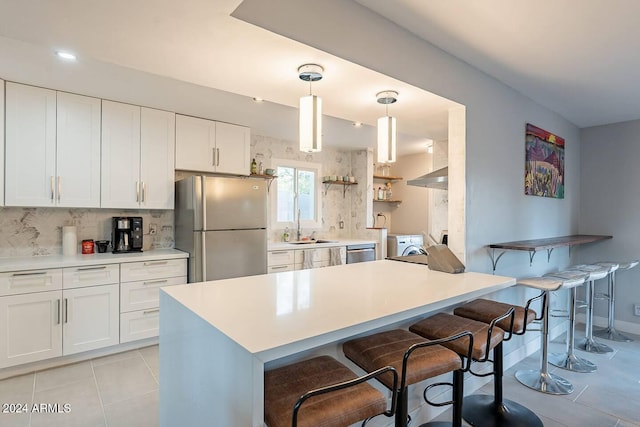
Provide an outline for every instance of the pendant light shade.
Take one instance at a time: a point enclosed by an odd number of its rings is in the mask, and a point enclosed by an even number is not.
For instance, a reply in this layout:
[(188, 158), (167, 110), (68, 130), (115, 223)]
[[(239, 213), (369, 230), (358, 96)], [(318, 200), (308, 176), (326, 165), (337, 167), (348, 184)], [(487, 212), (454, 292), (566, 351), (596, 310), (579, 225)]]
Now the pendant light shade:
[(322, 79), (322, 73), (324, 70), (320, 65), (314, 64), (306, 64), (298, 67), (299, 78), (304, 81), (309, 82), (309, 95), (300, 98), (299, 119), (299, 141), (300, 151), (307, 152), (320, 152), (322, 148), (322, 99), (316, 96), (311, 93), (311, 83)]
[(396, 136), (397, 132), (396, 127), (396, 118), (388, 115), (388, 105), (397, 101), (398, 92), (394, 91), (384, 91), (377, 94), (377, 102), (385, 105), (387, 114), (385, 116), (378, 119), (377, 128), (378, 133), (377, 140), (377, 157), (379, 163), (392, 163), (396, 161)]
[(396, 161), (396, 117), (385, 116), (378, 119), (377, 129), (378, 133), (377, 141), (378, 163), (392, 163)]
[(300, 151), (307, 152), (319, 152), (322, 148), (322, 100), (319, 96), (309, 95), (300, 98), (299, 119), (299, 137)]

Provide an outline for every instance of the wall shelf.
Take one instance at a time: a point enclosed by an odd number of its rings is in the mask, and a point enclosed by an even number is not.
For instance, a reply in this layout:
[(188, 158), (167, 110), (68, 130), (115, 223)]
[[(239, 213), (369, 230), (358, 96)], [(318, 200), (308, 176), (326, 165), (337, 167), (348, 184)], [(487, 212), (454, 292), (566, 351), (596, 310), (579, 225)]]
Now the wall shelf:
[(394, 181), (403, 180), (403, 177), (394, 176), (390, 176), (376, 175), (374, 173), (373, 178), (374, 179), (390, 181)]
[[(538, 251), (547, 250), (547, 261), (550, 261), (551, 254), (555, 248), (564, 247), (569, 247), (569, 252), (573, 246), (575, 246), (609, 239), (613, 236), (605, 235), (571, 235), (567, 236), (539, 239), (525, 240), (491, 244), (489, 246), (490, 250), (489, 255), (490, 256), (494, 274), (498, 262), (507, 250), (520, 251), (526, 251), (529, 253), (530, 265), (531, 266), (535, 255)], [(496, 256), (496, 249), (503, 250)]]
[(331, 185), (342, 185), (343, 187), (343, 198), (347, 197), (346, 196), (346, 189), (353, 185), (357, 185), (357, 182), (351, 182), (343, 181), (335, 180), (337, 181), (326, 180), (328, 181), (323, 181), (324, 186), (325, 184), (325, 189), (324, 193), (326, 197), (328, 189)]
[(402, 203), (402, 200), (380, 200), (374, 199), (373, 202), (386, 203), (398, 204)]

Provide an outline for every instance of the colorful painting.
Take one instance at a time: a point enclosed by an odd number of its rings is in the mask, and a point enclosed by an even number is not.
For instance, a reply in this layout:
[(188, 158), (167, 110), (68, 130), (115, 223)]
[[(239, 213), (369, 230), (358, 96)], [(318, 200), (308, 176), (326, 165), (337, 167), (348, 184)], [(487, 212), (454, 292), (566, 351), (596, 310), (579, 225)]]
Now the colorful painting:
[(530, 124), (527, 124), (525, 137), (526, 151), (525, 180), (525, 194), (544, 197), (559, 198), (564, 198), (564, 148), (565, 142), (563, 138)]

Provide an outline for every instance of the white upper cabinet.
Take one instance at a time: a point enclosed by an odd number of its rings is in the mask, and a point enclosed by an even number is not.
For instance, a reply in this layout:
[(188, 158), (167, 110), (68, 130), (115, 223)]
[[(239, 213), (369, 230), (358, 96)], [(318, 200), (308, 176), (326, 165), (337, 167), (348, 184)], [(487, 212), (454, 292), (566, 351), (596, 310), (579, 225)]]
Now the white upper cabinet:
[(176, 144), (175, 167), (180, 170), (187, 170), (207, 172), (215, 172), (216, 149), (215, 142), (215, 130), (216, 122), (177, 114), (176, 117)]
[(176, 115), (176, 169), (206, 172), (212, 172), (241, 175), (248, 175), (250, 168), (250, 129), (246, 127), (186, 116)]
[(4, 206), (4, 158), (5, 144), (4, 140), (5, 136), (4, 127), (4, 118), (5, 120), (4, 108), (5, 102), (4, 104), (5, 82), (2, 80), (0, 80), (0, 206)]
[(100, 100), (98, 99), (13, 83), (7, 83), (6, 106), (7, 113), (6, 178), (6, 206), (56, 206), (89, 208), (100, 206)]
[(216, 122), (216, 172), (233, 174), (248, 175), (250, 171), (250, 128), (226, 123)]
[(102, 176), (101, 207), (106, 208), (128, 208), (173, 209), (174, 177), (175, 114), (168, 112), (103, 100), (102, 105)]
[(101, 167), (102, 173), (101, 208), (138, 208), (140, 201), (140, 112), (140, 107), (132, 105), (102, 100), (102, 146)]
[(55, 189), (57, 206), (72, 207), (100, 207), (100, 152), (101, 104), (100, 99), (66, 93), (58, 91), (57, 98), (56, 183)]
[(175, 169), (174, 165), (175, 141), (175, 113), (142, 107), (141, 112), (141, 161), (140, 178), (142, 185), (140, 206), (149, 209), (174, 209), (174, 181)]
[(6, 93), (5, 202), (6, 206), (55, 206), (56, 199), (55, 188), (56, 170), (56, 91), (8, 82), (6, 82)]

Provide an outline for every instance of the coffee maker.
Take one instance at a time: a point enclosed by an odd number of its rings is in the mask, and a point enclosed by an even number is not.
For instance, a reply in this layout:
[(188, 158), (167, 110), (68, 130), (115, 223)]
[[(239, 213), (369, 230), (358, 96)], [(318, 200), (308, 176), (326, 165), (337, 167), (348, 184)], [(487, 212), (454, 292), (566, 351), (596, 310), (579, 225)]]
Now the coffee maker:
[(113, 253), (142, 252), (143, 242), (143, 226), (142, 217), (112, 217), (112, 237)]

